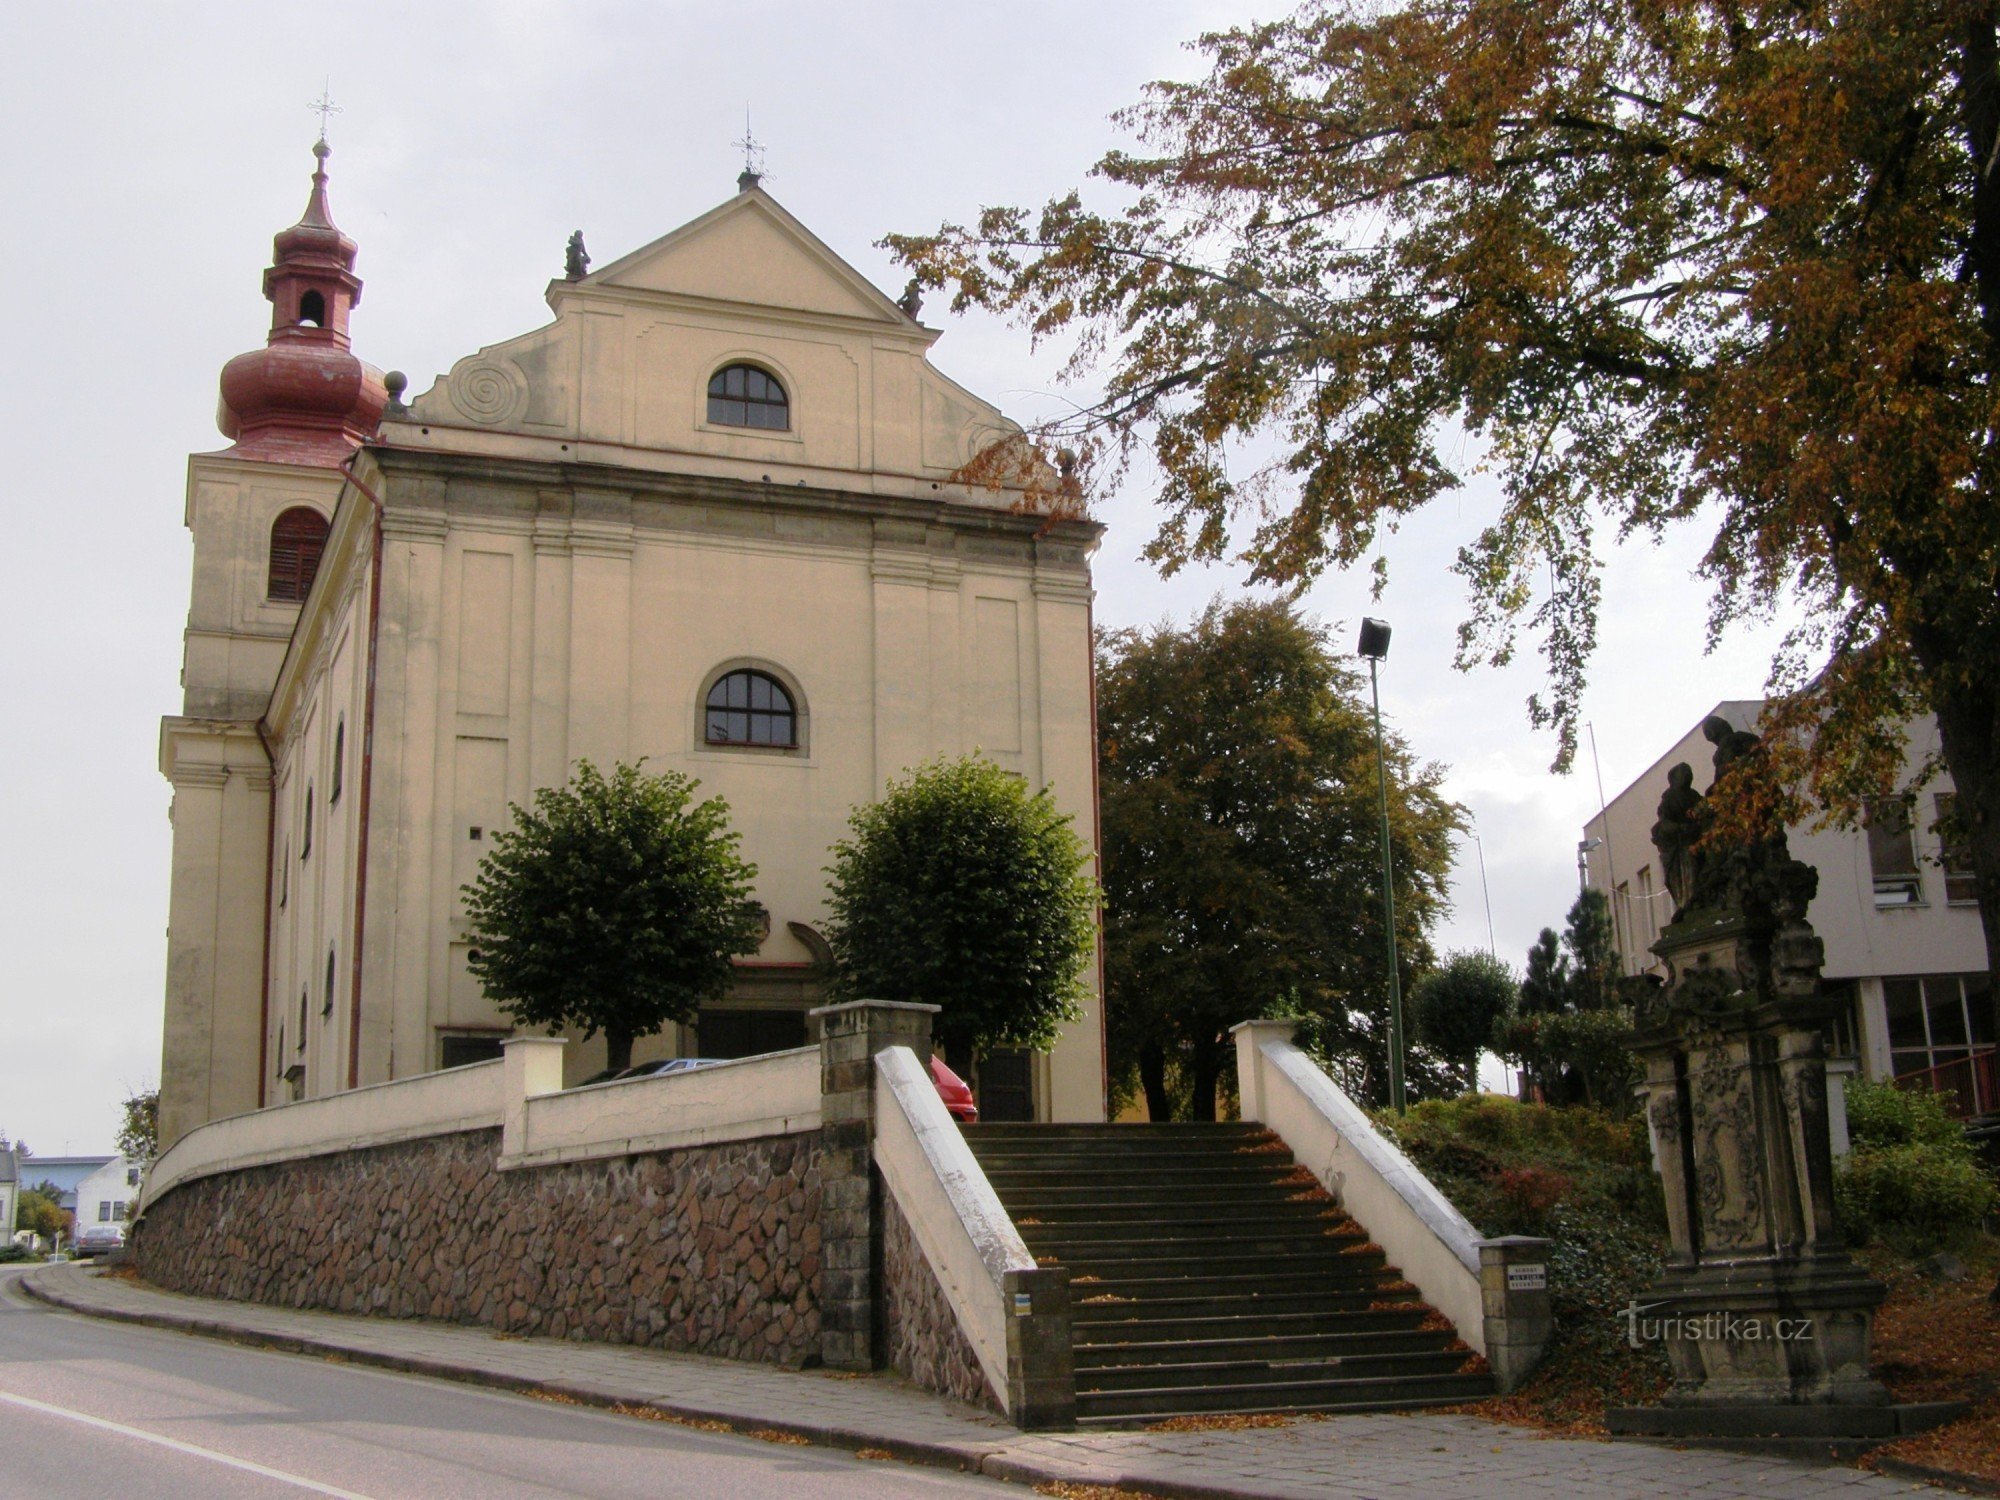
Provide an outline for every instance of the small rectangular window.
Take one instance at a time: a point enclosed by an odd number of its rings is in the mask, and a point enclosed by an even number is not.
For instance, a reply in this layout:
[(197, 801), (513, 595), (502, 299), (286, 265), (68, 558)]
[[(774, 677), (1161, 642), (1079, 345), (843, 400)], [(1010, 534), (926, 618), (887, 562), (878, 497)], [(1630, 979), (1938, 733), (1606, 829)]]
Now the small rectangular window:
[(123, 1221), (127, 1219), (129, 1210), (129, 1203), (117, 1202), (112, 1205), (112, 1215), (113, 1221)]
[(503, 1056), (502, 1044), (504, 1037), (498, 1034), (445, 1034), (440, 1036), (440, 1068), (447, 1069), (494, 1060)]
[(98, 1222), (110, 1222), (112, 1204), (108, 1201), (100, 1201), (98, 1205)]
[(1970, 842), (1957, 816), (1955, 793), (1938, 793), (1934, 795), (1935, 829), (1939, 840), (1947, 901), (1953, 903), (1973, 903), (1977, 901), (1977, 884), (1972, 865)]
[(1875, 904), (1879, 907), (1921, 904), (1922, 890), (1908, 801), (1900, 798), (1871, 799), (1866, 808), (1865, 821)]

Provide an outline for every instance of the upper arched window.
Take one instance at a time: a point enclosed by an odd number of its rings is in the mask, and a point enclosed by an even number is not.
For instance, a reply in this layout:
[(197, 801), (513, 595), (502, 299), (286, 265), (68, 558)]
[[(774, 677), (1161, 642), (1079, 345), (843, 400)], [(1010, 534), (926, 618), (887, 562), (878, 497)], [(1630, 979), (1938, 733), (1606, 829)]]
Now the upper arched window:
[(760, 671), (741, 669), (727, 673), (713, 684), (706, 698), (706, 743), (714, 745), (741, 745), (796, 749), (798, 726), (796, 708), (790, 695), (776, 679)]
[(308, 595), (328, 536), (329, 524), (325, 517), (311, 507), (297, 506), (286, 510), (278, 516), (271, 529), (267, 595), (271, 601), (302, 602)]
[(299, 324), (324, 327), (326, 319), (325, 299), (319, 290), (308, 290), (301, 297), (299, 307)]
[(708, 385), (707, 416), (711, 423), (781, 431), (789, 429), (789, 400), (782, 385), (764, 370), (745, 364), (732, 364), (716, 372)]

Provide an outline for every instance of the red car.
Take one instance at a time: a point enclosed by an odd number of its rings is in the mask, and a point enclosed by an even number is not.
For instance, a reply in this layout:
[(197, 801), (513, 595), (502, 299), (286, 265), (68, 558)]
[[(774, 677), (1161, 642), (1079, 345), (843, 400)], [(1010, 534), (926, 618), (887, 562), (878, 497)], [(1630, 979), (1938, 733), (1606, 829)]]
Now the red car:
[(971, 1090), (964, 1080), (947, 1066), (940, 1055), (933, 1052), (930, 1061), (930, 1070), (934, 1085), (949, 1114), (960, 1124), (977, 1123), (978, 1109)]

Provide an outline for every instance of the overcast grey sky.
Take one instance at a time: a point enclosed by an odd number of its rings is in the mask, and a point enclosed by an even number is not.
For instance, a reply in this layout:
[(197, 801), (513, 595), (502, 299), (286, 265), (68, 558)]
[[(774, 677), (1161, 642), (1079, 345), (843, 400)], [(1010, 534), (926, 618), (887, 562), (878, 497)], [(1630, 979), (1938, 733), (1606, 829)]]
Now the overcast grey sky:
[[(8, 22), (12, 68), (0, 105), (4, 365), (0, 405), (12, 417), (0, 583), (0, 828), (0, 1127), (45, 1153), (109, 1149), (124, 1093), (157, 1080), (169, 848), (168, 788), (156, 769), (158, 718), (174, 711), (190, 558), (182, 514), (186, 454), (224, 446), (212, 422), (221, 364), (264, 340), (269, 310), (259, 291), (272, 235), (303, 208), (316, 123), (306, 106), (331, 81), (333, 213), (361, 246), (356, 351), (421, 389), (462, 355), (546, 321), (542, 291), (578, 226), (600, 265), (673, 228), (733, 193), (745, 105), (769, 150), (767, 187), (822, 238), (893, 295), (903, 281), (873, 241), (1001, 201), (1036, 201), (1071, 185), (1117, 136), (1107, 117), (1151, 78), (1190, 70), (1184, 40), (1272, 7), (1187, 0), (991, 4), (565, 3), (156, 4), (17, 7)], [(1389, 594), (1371, 607), (1364, 576), (1325, 580), (1306, 601), (1348, 641), (1360, 613), (1381, 613), (1397, 632), (1383, 683), (1384, 711), (1423, 756), (1443, 761), (1483, 835), (1498, 952), (1512, 963), (1573, 898), (1578, 830), (1598, 801), (1588, 759), (1567, 779), (1546, 774), (1553, 743), (1528, 729), (1522, 703), (1538, 682), (1535, 662), (1466, 677), (1448, 667), (1464, 596), (1448, 565), (1491, 503), (1476, 482), (1393, 539)], [(1589, 710), (1612, 794), (1717, 700), (1757, 693), (1769, 640), (1741, 636), (1702, 656), (1703, 590), (1689, 578), (1699, 536), (1616, 557)], [(1137, 490), (1103, 503), (1098, 618), (1114, 626), (1182, 616), (1241, 582), (1230, 568), (1163, 581), (1136, 557), (1153, 524)], [(1023, 420), (1054, 409), (1056, 359), (1003, 326), (951, 319), (933, 304), (939, 366)], [(1472, 845), (1465, 846), (1443, 947), (1486, 946), (1487, 919)]]

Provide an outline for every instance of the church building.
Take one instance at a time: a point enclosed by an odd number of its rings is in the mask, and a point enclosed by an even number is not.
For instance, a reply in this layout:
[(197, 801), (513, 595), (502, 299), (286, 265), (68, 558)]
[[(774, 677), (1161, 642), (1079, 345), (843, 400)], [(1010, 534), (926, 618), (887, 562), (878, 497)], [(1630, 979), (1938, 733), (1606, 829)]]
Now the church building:
[[(595, 272), (573, 238), (567, 276), (547, 288), (554, 321), (471, 354), (416, 397), (351, 352), (357, 246), (331, 219), (323, 140), (304, 217), (277, 235), (263, 287), (274, 311), (268, 343), (224, 367), (218, 422), (231, 447), (190, 458), (185, 515), (194, 546), (181, 713), (163, 720), (160, 764), (173, 789), (173, 860), (160, 1123), (162, 1147), (204, 1121), (493, 1057), (512, 1026), (471, 977), (461, 893), (515, 804), (568, 778), (579, 759), (681, 771), (728, 800), (769, 926), (726, 998), (634, 1054), (729, 1057), (805, 1044), (822, 990), (826, 863), (853, 810), (925, 759), (978, 751), (1051, 792), (1095, 848), (1090, 562), (1101, 528), (1041, 504), (1039, 480), (969, 481), (1020, 429), (927, 362), (938, 334), (844, 263), (745, 173), (735, 197)], [(1102, 1013), (1094, 995), (1049, 1054), (983, 1059), (978, 1082), (989, 1118), (1103, 1119)], [(602, 1037), (567, 1048), (567, 1084), (603, 1068)]]

